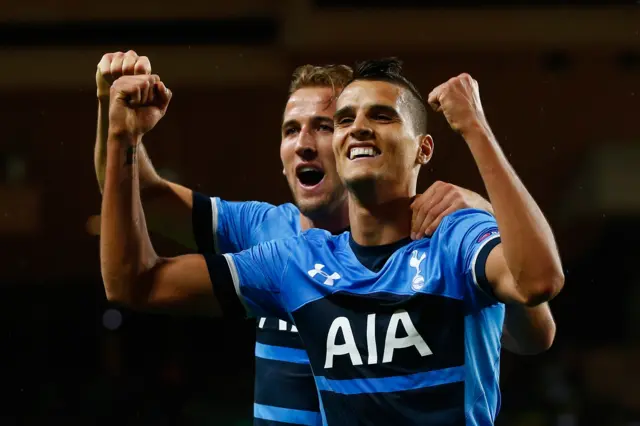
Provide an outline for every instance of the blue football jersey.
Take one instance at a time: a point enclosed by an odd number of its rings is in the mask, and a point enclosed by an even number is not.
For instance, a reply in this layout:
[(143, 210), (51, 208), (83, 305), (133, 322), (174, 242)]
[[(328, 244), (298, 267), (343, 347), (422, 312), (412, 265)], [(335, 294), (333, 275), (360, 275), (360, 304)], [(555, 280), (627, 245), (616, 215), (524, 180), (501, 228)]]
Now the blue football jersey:
[[(262, 316), (257, 319), (255, 356), (254, 409), (254, 426), (261, 426), (286, 424), (316, 426), (322, 423), (319, 407), (318, 396), (308, 357), (296, 328), (292, 323), (274, 317)], [(279, 238), (295, 236), (300, 234), (299, 211), (293, 204), (284, 204), (277, 207), (264, 202), (231, 202), (194, 193), (193, 221), (195, 238), (201, 253), (236, 253), (261, 243)]]
[(227, 274), (240, 301), (250, 315), (282, 318), (295, 324), (305, 344), (322, 402), (321, 409), (325, 425), (493, 425), (500, 404), (499, 381), (500, 340), (504, 316), (504, 306), (492, 297), (484, 273), (487, 254), (500, 241), (497, 223), (489, 213), (468, 209), (447, 216), (431, 238), (410, 242), (393, 253), (379, 272), (370, 271), (360, 263), (350, 246), (350, 233), (334, 236), (323, 230), (309, 230), (297, 237), (275, 240), (242, 252), (207, 259), (214, 285), (218, 285), (222, 266), (228, 269)]

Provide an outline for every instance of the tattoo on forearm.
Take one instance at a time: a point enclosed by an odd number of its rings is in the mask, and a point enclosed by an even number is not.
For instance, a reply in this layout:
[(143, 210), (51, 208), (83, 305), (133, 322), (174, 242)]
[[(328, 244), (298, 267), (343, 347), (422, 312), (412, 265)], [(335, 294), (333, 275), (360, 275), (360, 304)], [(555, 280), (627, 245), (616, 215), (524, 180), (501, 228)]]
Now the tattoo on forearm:
[(125, 164), (128, 165), (133, 165), (136, 158), (136, 148), (135, 146), (131, 146), (127, 148), (126, 153), (126, 157)]

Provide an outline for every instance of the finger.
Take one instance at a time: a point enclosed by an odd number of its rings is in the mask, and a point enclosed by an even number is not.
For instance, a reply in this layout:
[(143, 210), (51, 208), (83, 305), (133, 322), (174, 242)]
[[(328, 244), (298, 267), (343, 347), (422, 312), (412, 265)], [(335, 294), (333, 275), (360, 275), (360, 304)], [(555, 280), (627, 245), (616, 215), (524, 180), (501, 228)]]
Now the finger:
[(423, 226), (425, 221), (430, 222), (437, 214), (432, 213), (432, 209), (442, 201), (445, 195), (442, 185), (433, 184), (433, 191), (415, 211), (415, 216), (412, 222), (412, 231), (411, 238), (415, 240), (416, 239), (421, 238), (421, 234), (427, 226)]
[(430, 185), (424, 193), (417, 195), (415, 199), (410, 206), (413, 210), (418, 207), (427, 200), (430, 199), (442, 184), (443, 182), (439, 181), (435, 181)]
[(145, 80), (139, 85), (140, 91), (140, 99), (141, 105), (148, 105), (149, 103), (149, 93), (152, 86), (151, 82), (149, 80)]
[(421, 214), (421, 210), (423, 210), (426, 203), (429, 203), (432, 199), (436, 191), (438, 186), (436, 182), (429, 187), (424, 193), (417, 196), (410, 206), (412, 210), (412, 233), (417, 233), (418, 229), (419, 231), (420, 224), (418, 216)]
[(150, 82), (149, 87), (147, 92), (146, 105), (150, 105), (154, 104), (157, 98), (157, 92), (156, 83), (154, 82)]
[(440, 107), (440, 96), (444, 86), (444, 84), (441, 84), (431, 91), (431, 92), (428, 97), (428, 103), (434, 111), (438, 111)]
[(437, 217), (432, 222), (426, 229), (424, 233), (425, 236), (430, 236), (434, 233), (441, 222), (445, 217), (451, 214), (457, 210), (456, 206), (452, 205), (446, 209)]
[(120, 52), (115, 52), (111, 62), (110, 71), (111, 77), (115, 80), (122, 76), (122, 67), (124, 59), (124, 53)]
[(443, 213), (454, 204), (452, 201), (450, 196), (444, 196), (438, 203), (434, 205), (429, 209), (427, 214), (421, 224), (420, 222), (420, 227), (416, 235), (416, 239), (431, 235), (436, 228)]
[(113, 54), (112, 53), (108, 53), (104, 55), (103, 56), (97, 66), (100, 73), (103, 77), (107, 77), (110, 76), (110, 71), (111, 63), (113, 58)]
[(149, 76), (123, 76), (114, 83), (115, 90), (119, 93), (123, 93), (127, 103), (131, 106), (141, 106), (145, 104), (148, 95), (147, 91), (150, 86), (149, 80)]
[(128, 104), (132, 107), (137, 107), (141, 105), (142, 94), (139, 85), (134, 85), (129, 87), (124, 88), (119, 91), (119, 97), (125, 99)]
[(167, 107), (172, 97), (172, 92), (166, 86), (163, 82), (158, 82), (156, 85), (156, 104), (164, 108)]
[(156, 74), (152, 75), (148, 75), (148, 82), (149, 83), (148, 87), (147, 96), (145, 100), (146, 104), (153, 104), (156, 97), (156, 86), (159, 81), (160, 83), (160, 77)]
[(151, 65), (149, 60), (148, 57), (144, 56), (140, 56), (135, 64), (134, 70), (134, 74), (138, 75), (141, 74), (151, 74)]
[(122, 75), (134, 75), (134, 67), (138, 59), (138, 55), (134, 51), (130, 50), (124, 56), (122, 66)]

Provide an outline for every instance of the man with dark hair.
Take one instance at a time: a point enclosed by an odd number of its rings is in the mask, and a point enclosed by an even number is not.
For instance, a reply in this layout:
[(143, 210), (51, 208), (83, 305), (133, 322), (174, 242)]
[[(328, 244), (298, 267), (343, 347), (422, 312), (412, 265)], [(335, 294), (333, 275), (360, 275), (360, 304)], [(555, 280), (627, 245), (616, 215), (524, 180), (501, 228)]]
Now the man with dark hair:
[(402, 62), (395, 58), (385, 58), (387, 59), (373, 60), (358, 63), (355, 68), (353, 75), (353, 80), (374, 81), (386, 81), (394, 83), (404, 87), (409, 90), (407, 94), (411, 100), (412, 107), (415, 108), (414, 121), (415, 131), (421, 134), (427, 134), (427, 112), (424, 99), (414, 84), (407, 79), (402, 73)]
[[(208, 314), (243, 312), (293, 321), (303, 337), (324, 405), (326, 421), (331, 424), (356, 424), (362, 421), (377, 424), (462, 424), (466, 419), (486, 424), (495, 418), (500, 334), (504, 307), (489, 294), (514, 303), (538, 304), (558, 292), (562, 278), (557, 269), (553, 241), (527, 241), (527, 254), (548, 254), (519, 271), (516, 287), (510, 270), (522, 267), (521, 256), (506, 264), (494, 219), (475, 210), (447, 216), (432, 238), (411, 242), (411, 205), (419, 168), (430, 159), (432, 144), (430, 136), (416, 133), (405, 87), (382, 79), (354, 80), (340, 96), (332, 147), (340, 173), (349, 190), (349, 217), (353, 231), (334, 237), (327, 231), (311, 230), (298, 237), (269, 242), (235, 255), (190, 255), (163, 259), (154, 254), (140, 208), (135, 149), (143, 134), (152, 128), (165, 112), (171, 95), (157, 76), (139, 75), (119, 78), (111, 88), (107, 169), (103, 203), (101, 254), (103, 275), (108, 298), (136, 307), (180, 309)], [(529, 214), (536, 204), (523, 206), (516, 201), (515, 215)], [(485, 388), (480, 378), (487, 374), (492, 378)], [(543, 218), (533, 216), (541, 227), (547, 226)], [(508, 229), (510, 245), (514, 246), (514, 234)], [(532, 282), (531, 269), (540, 271)], [(473, 393), (466, 396), (465, 381)], [(520, 229), (529, 238), (527, 226)], [(502, 185), (514, 185), (513, 178)]]

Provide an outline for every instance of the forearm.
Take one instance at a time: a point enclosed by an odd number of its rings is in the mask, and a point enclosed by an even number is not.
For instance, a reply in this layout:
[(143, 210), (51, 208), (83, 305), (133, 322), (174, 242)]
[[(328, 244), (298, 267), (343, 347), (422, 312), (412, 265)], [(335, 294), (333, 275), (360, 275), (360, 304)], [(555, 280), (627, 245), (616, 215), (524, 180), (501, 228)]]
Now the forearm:
[[(147, 212), (148, 225), (151, 230), (171, 239), (188, 248), (195, 250), (196, 246), (192, 234), (191, 218), (192, 200), (192, 193), (189, 189), (162, 179), (157, 173), (142, 143), (138, 143), (136, 150), (136, 159), (140, 195)], [(94, 153), (94, 166), (101, 193), (104, 192), (108, 151), (109, 119), (108, 115), (109, 105), (109, 96), (99, 96), (97, 131)], [(145, 217), (140, 217), (139, 221), (144, 222)], [(143, 208), (139, 208), (140, 214)]]
[(534, 307), (527, 307), (522, 305), (512, 304), (507, 306), (505, 314), (505, 320), (503, 328), (503, 347), (513, 353), (521, 355), (536, 355), (549, 349), (554, 341), (556, 330), (556, 326), (547, 302)]
[(105, 183), (102, 206), (100, 253), (102, 271), (106, 292), (110, 300), (129, 301), (136, 298), (136, 284), (139, 278), (158, 261), (150, 241), (142, 209), (136, 159), (137, 141), (128, 136), (118, 135), (110, 135), (106, 147), (106, 158)]
[[(94, 150), (94, 166), (101, 193), (104, 191), (107, 159), (107, 143), (109, 131), (109, 118), (108, 114), (109, 108), (109, 96), (103, 95), (98, 97), (98, 114), (96, 140)], [(137, 160), (139, 179), (142, 190), (159, 188), (163, 186), (164, 182), (160, 176), (156, 172), (144, 146), (140, 143), (137, 149)]]
[(475, 160), (487, 190), (500, 231), (505, 261), (517, 287), (522, 302), (532, 306), (549, 300), (557, 294), (563, 286), (564, 280), (561, 264), (553, 234), (549, 224), (534, 200), (516, 174), (500, 148), (488, 125), (478, 125), (463, 134)]
[(101, 193), (104, 191), (107, 156), (107, 143), (109, 119), (108, 115), (109, 101), (109, 96), (98, 96), (98, 112), (97, 125), (96, 140), (94, 148), (94, 166), (97, 179)]

